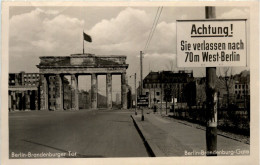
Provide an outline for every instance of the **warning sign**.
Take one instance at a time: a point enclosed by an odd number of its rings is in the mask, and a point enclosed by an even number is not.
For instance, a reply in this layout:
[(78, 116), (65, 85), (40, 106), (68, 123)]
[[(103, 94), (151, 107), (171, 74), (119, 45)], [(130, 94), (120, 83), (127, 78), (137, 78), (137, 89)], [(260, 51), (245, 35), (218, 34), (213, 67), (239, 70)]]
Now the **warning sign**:
[(247, 66), (247, 52), (246, 29), (246, 20), (237, 19), (227, 20), (212, 20), (177, 20), (177, 67), (208, 67), (231, 66)]
[(139, 97), (137, 99), (137, 106), (148, 106), (149, 104), (148, 96), (144, 95), (139, 95)]

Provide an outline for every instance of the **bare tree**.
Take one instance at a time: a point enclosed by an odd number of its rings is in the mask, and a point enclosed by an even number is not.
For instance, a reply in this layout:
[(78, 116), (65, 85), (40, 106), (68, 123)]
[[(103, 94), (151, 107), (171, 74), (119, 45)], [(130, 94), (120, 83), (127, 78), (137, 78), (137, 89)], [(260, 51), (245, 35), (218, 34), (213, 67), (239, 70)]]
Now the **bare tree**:
[(219, 69), (220, 80), (223, 80), (224, 82), (225, 89), (227, 93), (227, 106), (231, 105), (230, 104), (230, 89), (231, 89), (233, 85), (233, 81), (232, 68), (230, 67), (224, 67), (226, 68)]
[[(206, 99), (205, 84), (205, 82), (198, 82), (196, 91), (196, 95), (197, 101), (196, 100), (197, 104), (196, 102), (197, 105), (199, 102), (199, 106), (203, 105), (203, 104)], [(199, 80), (202, 81), (204, 80)]]
[(172, 88), (169, 87), (167, 83), (167, 86), (164, 90), (165, 95), (164, 93), (164, 99), (166, 102), (166, 116), (167, 114), (167, 102), (170, 102), (172, 98)]

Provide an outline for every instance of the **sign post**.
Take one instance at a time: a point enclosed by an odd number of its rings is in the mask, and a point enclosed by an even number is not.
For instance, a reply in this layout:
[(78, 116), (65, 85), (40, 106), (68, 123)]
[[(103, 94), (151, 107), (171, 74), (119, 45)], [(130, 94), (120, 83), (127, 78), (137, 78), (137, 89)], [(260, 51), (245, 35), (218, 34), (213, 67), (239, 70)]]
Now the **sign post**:
[(141, 120), (144, 121), (143, 109), (144, 107), (148, 107), (149, 103), (149, 99), (148, 96), (144, 95), (139, 95), (138, 99), (137, 100), (137, 104), (140, 108), (141, 106), (142, 111), (142, 115)]
[(177, 67), (206, 67), (206, 99), (207, 103), (206, 118), (207, 125), (206, 126), (206, 136), (207, 156), (216, 156), (217, 146), (217, 92), (215, 87), (216, 85), (216, 67), (247, 66), (246, 23), (246, 19), (216, 19), (215, 7), (206, 7), (205, 10), (206, 19), (202, 20), (177, 20)]

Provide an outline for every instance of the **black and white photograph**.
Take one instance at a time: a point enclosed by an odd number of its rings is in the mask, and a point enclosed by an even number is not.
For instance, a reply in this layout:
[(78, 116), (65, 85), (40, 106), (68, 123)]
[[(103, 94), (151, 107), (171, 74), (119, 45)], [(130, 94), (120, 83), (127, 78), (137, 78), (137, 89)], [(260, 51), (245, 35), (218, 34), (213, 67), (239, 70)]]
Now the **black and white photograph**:
[[(7, 164), (30, 161), (51, 161), (66, 160), (80, 162), (97, 160), (102, 162), (111, 157), (117, 164), (118, 158), (128, 164), (173, 164), (175, 159), (179, 165), (188, 158), (189, 164), (198, 163), (199, 157), (203, 160), (200, 164), (206, 164), (213, 160), (221, 160), (222, 164), (258, 162), (258, 125), (259, 109), (258, 105), (259, 63), (258, 40), (253, 26), (259, 26), (255, 19), (258, 15), (258, 8), (253, 6), (259, 3), (228, 3), (228, 5), (204, 3), (189, 4), (173, 3), (123, 3), (119, 5), (106, 3), (68, 3), (62, 2), (58, 4), (26, 3), (17, 4), (9, 2), (2, 6), (4, 15), (2, 25), (6, 24), (2, 31), (5, 31), (2, 58), (3, 68), (1, 72), (5, 74), (6, 79), (2, 85), (2, 104), (2, 131), (4, 135), (2, 142), (6, 148), (3, 159)], [(257, 16), (252, 15), (256, 9)], [(190, 158), (198, 160), (193, 162)]]

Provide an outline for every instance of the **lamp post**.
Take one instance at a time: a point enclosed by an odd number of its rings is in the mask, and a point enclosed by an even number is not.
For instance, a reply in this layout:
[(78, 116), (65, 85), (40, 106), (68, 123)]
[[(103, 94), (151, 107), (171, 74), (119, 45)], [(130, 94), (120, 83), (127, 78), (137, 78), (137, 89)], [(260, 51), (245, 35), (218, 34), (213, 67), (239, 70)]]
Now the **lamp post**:
[(135, 81), (134, 79), (135, 85), (135, 115), (137, 115), (137, 95), (136, 82), (136, 73), (133, 75), (130, 75), (130, 78), (133, 76), (135, 77)]
[(227, 103), (227, 107), (229, 108), (230, 101), (229, 96), (229, 85), (230, 81), (228, 84), (229, 78), (226, 74), (225, 78), (225, 82), (227, 93), (227, 101), (226, 99)]

